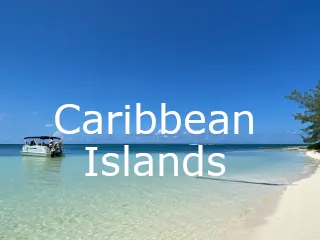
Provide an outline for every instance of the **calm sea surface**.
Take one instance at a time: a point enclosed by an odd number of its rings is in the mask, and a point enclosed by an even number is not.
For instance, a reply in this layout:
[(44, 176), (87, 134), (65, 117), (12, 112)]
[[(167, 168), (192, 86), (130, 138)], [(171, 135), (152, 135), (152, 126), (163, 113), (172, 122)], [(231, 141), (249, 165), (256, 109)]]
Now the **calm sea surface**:
[[(197, 146), (187, 145), (129, 145), (129, 176), (124, 176), (123, 145), (97, 145), (98, 149), (95, 153), (95, 171), (98, 177), (86, 177), (85, 173), (89, 171), (89, 154), (85, 149), (86, 145), (64, 145), (66, 156), (59, 158), (24, 157), (20, 155), (21, 145), (0, 145), (0, 239), (122, 239), (126, 240), (139, 239), (213, 239), (228, 228), (231, 223), (240, 219), (264, 197), (288, 184), (309, 174), (315, 168), (315, 164), (301, 151), (261, 150), (259, 145), (205, 145), (203, 157), (203, 178), (188, 177), (184, 174), (182, 164), (184, 157), (189, 153), (197, 153)], [(134, 157), (140, 152), (152, 154), (154, 177), (139, 177), (134, 174), (134, 164), (148, 159)], [(208, 156), (213, 153), (225, 153), (225, 159), (214, 159), (226, 166), (226, 173), (220, 177), (209, 177), (207, 171), (220, 171), (208, 164)], [(102, 170), (112, 172), (112, 168), (105, 166), (102, 162), (102, 156), (107, 153), (118, 153), (121, 157), (110, 161), (118, 164), (120, 171), (116, 177), (106, 177), (101, 174)], [(174, 163), (172, 159), (166, 159), (164, 165), (164, 176), (159, 176), (159, 153), (175, 153), (179, 159), (178, 177), (174, 177)], [(187, 167), (192, 171), (197, 170), (197, 159), (191, 157)], [(140, 171), (144, 172), (147, 168), (141, 167)]]

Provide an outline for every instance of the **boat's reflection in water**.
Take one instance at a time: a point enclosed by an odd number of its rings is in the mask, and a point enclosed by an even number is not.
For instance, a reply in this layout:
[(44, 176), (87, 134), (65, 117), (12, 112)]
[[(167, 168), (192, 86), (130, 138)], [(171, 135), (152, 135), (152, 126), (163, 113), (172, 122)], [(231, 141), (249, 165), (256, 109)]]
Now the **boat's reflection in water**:
[(22, 156), (22, 162), (24, 171), (26, 175), (24, 176), (26, 177), (28, 182), (40, 183), (47, 184), (56, 184), (60, 182), (61, 182), (61, 173), (62, 165), (64, 158), (64, 157), (55, 158), (45, 157), (26, 156)]

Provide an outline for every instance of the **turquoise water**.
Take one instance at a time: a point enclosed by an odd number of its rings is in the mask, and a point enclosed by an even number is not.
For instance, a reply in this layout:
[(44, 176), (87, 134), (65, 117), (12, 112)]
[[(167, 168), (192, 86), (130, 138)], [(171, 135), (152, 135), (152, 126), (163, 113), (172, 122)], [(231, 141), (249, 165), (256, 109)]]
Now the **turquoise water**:
[[(314, 167), (312, 160), (304, 156), (304, 151), (261, 150), (258, 145), (234, 145), (204, 146), (204, 172), (211, 168), (206, 159), (211, 153), (224, 153), (227, 158), (215, 160), (225, 165), (226, 173), (220, 177), (213, 178), (204, 174), (203, 178), (188, 177), (182, 171), (182, 161), (186, 154), (197, 151), (197, 146), (183, 145), (130, 145), (130, 173), (128, 177), (123, 176), (123, 145), (98, 145), (99, 150), (95, 155), (95, 167), (98, 177), (86, 177), (89, 167), (89, 157), (84, 145), (65, 145), (66, 156), (58, 159), (20, 156), (20, 145), (0, 145), (0, 239), (151, 239), (212, 239), (227, 228), (231, 222), (239, 220), (265, 196), (282, 188), (312, 171)], [(135, 153), (144, 152), (152, 154), (154, 165), (154, 177), (141, 177), (135, 176), (132, 169), (134, 164), (145, 159), (135, 159)], [(101, 176), (101, 170), (109, 170), (101, 163), (102, 156), (110, 152), (120, 153), (120, 159), (114, 161), (120, 166), (120, 173), (114, 177)], [(159, 153), (175, 152), (179, 159), (179, 177), (173, 177), (173, 161), (165, 161), (164, 177), (159, 176)], [(196, 162), (194, 158), (189, 165), (190, 170), (196, 169)]]

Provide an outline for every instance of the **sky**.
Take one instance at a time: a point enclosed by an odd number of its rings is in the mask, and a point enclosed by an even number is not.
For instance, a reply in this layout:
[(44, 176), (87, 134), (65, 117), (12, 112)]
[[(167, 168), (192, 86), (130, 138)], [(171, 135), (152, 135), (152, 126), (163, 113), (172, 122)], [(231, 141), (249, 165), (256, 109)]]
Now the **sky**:
[[(300, 130), (303, 126), (293, 118), (292, 114), (299, 110), (296, 104), (284, 98), (294, 89), (303, 91), (315, 87), (320, 75), (320, 60), (319, 1), (217, 1), (213, 0), (145, 1), (120, 0), (114, 1), (71, 1), (67, 0), (31, 1), (13, 0), (0, 2), (0, 76), (1, 80), (0, 95), (0, 143), (23, 143), (23, 136), (56, 134), (63, 137), (65, 143), (168, 142), (253, 143), (301, 143)], [(131, 115), (134, 119), (134, 107), (136, 103), (141, 103), (142, 109), (154, 112), (159, 120), (161, 103), (167, 103), (167, 110), (175, 110), (184, 118), (191, 111), (201, 111), (206, 116), (206, 123), (200, 126), (206, 128), (206, 133), (201, 135), (190, 135), (183, 128), (174, 136), (158, 135), (159, 121), (154, 132), (148, 136), (124, 135), (124, 123), (121, 119), (116, 122), (113, 136), (107, 133), (108, 112), (124, 112), (126, 103), (132, 106)], [(103, 118), (103, 134), (89, 135), (82, 132), (72, 135), (62, 135), (57, 130), (54, 117), (57, 110), (62, 104), (78, 104), (81, 111), (67, 110), (62, 114), (61, 120), (66, 129), (81, 127), (91, 117), (85, 116), (85, 111), (99, 111)], [(229, 135), (213, 135), (208, 130), (212, 111), (225, 111), (229, 118)], [(254, 135), (249, 135), (246, 119), (241, 120), (239, 135), (233, 135), (233, 112), (250, 111), (254, 117)], [(146, 129), (150, 123), (147, 118), (142, 125)], [(167, 126), (172, 128), (175, 123), (172, 119)]]

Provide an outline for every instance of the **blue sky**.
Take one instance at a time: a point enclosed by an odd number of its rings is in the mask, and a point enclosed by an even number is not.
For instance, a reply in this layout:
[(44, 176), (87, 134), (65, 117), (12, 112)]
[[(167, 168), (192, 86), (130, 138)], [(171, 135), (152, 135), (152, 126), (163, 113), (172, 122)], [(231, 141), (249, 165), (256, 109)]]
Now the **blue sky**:
[(141, 102), (143, 109), (159, 113), (161, 103), (166, 101), (168, 109), (176, 110), (183, 116), (194, 110), (202, 111), (210, 121), (210, 111), (225, 111), (231, 118), (234, 111), (251, 111), (254, 116), (254, 135), (248, 135), (246, 127), (240, 129), (240, 135), (216, 135), (190, 136), (182, 130), (176, 137), (150, 136), (123, 136), (123, 122), (118, 122), (115, 135), (88, 136), (83, 133), (64, 137), (64, 142), (162, 142), (200, 141), (222, 143), (302, 143), (298, 131), (302, 127), (291, 115), (298, 110), (295, 104), (283, 98), (294, 89), (306, 90), (315, 86), (320, 76), (320, 47), (319, 16), (320, 3), (316, 1), (209, 1), (195, 0), (173, 1), (57, 1), (2, 1), (0, 11), (1, 46), (0, 63), (0, 76), (2, 85), (0, 89), (0, 143), (21, 143), (24, 136), (54, 134), (57, 130), (54, 124), (54, 115), (59, 106), (70, 102), (81, 106), (81, 112), (69, 112), (63, 121), (66, 126), (82, 126), (85, 111), (97, 110), (106, 118), (109, 111), (124, 111), (124, 105)]

